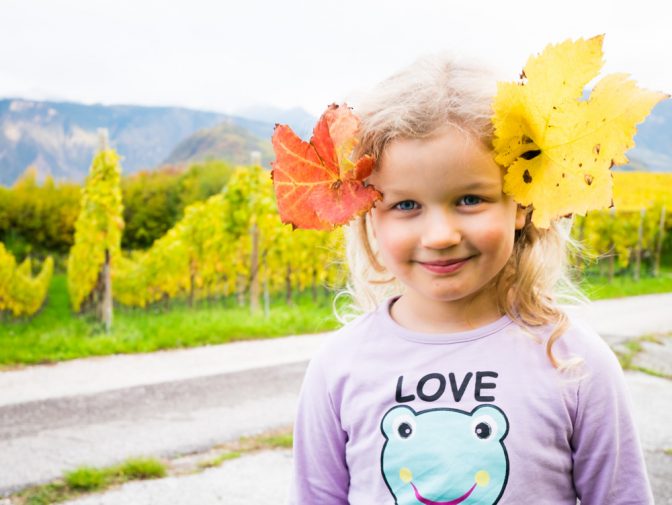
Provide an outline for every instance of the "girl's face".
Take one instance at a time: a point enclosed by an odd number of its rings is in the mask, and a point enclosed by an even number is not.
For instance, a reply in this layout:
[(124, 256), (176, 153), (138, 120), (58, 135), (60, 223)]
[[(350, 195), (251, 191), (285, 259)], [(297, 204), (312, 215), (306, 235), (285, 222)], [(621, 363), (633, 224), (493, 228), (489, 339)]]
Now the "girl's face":
[(425, 139), (400, 139), (392, 141), (385, 149), (376, 169), (368, 180), (383, 193), (383, 198), (372, 211), (372, 228), (383, 264), (407, 287), (404, 297), (416, 307), (427, 309), (433, 305), (445, 307), (496, 307), (494, 291), (489, 284), (504, 267), (512, 253), (515, 230), (524, 226), (525, 214), (503, 190), (502, 172), (490, 153), (478, 140), (454, 128), (446, 128)]

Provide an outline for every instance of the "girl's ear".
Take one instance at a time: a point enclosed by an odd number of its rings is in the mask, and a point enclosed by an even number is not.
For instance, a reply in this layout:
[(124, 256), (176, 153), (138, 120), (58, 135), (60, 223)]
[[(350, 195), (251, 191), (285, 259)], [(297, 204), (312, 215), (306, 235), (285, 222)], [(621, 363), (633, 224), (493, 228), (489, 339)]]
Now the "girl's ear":
[(525, 225), (527, 216), (531, 209), (521, 206), (519, 203), (516, 210), (515, 229), (518, 230), (522, 229)]

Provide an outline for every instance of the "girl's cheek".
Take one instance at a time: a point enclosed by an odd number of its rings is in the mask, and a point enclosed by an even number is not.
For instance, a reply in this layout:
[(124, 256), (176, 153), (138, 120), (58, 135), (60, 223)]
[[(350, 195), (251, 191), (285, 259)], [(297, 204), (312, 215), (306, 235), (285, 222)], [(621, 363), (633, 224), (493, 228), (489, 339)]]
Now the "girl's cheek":
[(383, 253), (393, 256), (399, 256), (405, 254), (409, 248), (412, 248), (412, 238), (408, 236), (400, 226), (395, 228), (387, 228), (384, 230), (380, 230), (379, 236), (377, 240)]
[(484, 250), (506, 252), (510, 254), (513, 249), (515, 230), (513, 227), (510, 229), (499, 226), (497, 227), (483, 227), (478, 240), (480, 247)]
[[(495, 244), (501, 241), (507, 237), (508, 231), (497, 227), (493, 227), (487, 228), (484, 227), (481, 236), (482, 240), (490, 243)], [(511, 235), (513, 236), (515, 230), (511, 229)]]

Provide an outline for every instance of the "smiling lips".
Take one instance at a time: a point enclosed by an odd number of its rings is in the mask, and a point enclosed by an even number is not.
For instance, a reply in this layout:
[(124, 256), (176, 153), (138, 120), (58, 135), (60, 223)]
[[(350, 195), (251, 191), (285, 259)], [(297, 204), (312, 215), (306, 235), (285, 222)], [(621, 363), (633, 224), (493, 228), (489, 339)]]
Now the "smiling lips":
[(464, 258), (460, 258), (449, 260), (426, 262), (418, 262), (421, 266), (433, 273), (444, 274), (451, 273), (456, 271), (466, 264), (466, 262), (472, 257), (466, 257)]
[(422, 496), (414, 484), (411, 482), (411, 486), (412, 486), (416, 496), (417, 500), (426, 505), (456, 505), (462, 502), (468, 498), (476, 487), (478, 483), (474, 483), (474, 484), (465, 494), (460, 497), (453, 500), (440, 502), (427, 499)]

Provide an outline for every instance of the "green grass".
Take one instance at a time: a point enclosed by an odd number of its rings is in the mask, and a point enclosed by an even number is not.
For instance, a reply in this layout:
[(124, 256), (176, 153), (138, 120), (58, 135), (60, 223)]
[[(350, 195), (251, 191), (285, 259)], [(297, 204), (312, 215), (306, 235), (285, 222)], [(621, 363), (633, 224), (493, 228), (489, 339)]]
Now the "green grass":
[(238, 458), (244, 454), (261, 450), (280, 449), (291, 449), (293, 446), (293, 434), (291, 428), (277, 430), (272, 433), (241, 437), (238, 441), (224, 446), (224, 451), (214, 459), (210, 459), (200, 462), (198, 466), (202, 469), (220, 466), (223, 462)]
[(107, 489), (112, 486), (119, 485), (132, 480), (139, 480), (159, 478), (166, 476), (167, 469), (163, 463), (153, 458), (137, 458), (128, 460), (119, 465), (103, 468), (81, 467), (65, 474), (63, 479), (47, 484), (26, 489), (14, 496), (20, 504), (31, 505), (46, 505), (63, 502), (90, 493)]
[(642, 372), (652, 376), (669, 379), (672, 379), (672, 376), (662, 371), (635, 364), (635, 359), (639, 354), (645, 350), (643, 344), (644, 342), (653, 343), (659, 345), (664, 345), (663, 337), (659, 335), (646, 335), (628, 340), (614, 347), (614, 351), (623, 370), (629, 370)]
[(139, 480), (159, 478), (166, 476), (166, 468), (161, 462), (151, 458), (138, 458), (134, 459), (130, 459), (123, 463), (119, 468), (119, 472), (128, 480)]
[(118, 465), (103, 468), (81, 467), (65, 474), (62, 478), (50, 483), (25, 489), (12, 495), (12, 503), (19, 505), (47, 505), (59, 503), (95, 492), (101, 492), (129, 481), (136, 480), (153, 479), (199, 472), (222, 465), (224, 462), (239, 458), (244, 455), (264, 450), (291, 448), (293, 444), (292, 427), (284, 427), (256, 435), (241, 437), (237, 440), (219, 446), (218, 452), (221, 451), (216, 457), (208, 459), (196, 458), (192, 460), (190, 467), (185, 469), (183, 465), (176, 465), (170, 460), (160, 461), (153, 458), (141, 458), (129, 459)]
[(248, 307), (238, 307), (232, 300), (216, 303), (203, 302), (192, 308), (178, 301), (168, 308), (133, 309), (115, 308), (113, 330), (108, 334), (89, 316), (76, 316), (70, 310), (65, 275), (56, 275), (52, 281), (46, 305), (39, 314), (29, 320), (5, 320), (0, 325), (0, 367), (24, 364), (48, 363), (83, 357), (127, 353), (137, 353), (224, 343), (238, 340), (276, 337), (285, 335), (321, 332), (336, 328), (339, 324), (333, 315), (330, 298), (323, 295), (316, 305), (308, 296), (299, 296), (294, 306), (288, 308), (283, 301), (273, 302), (268, 318), (262, 313), (251, 317)]
[(32, 488), (28, 491), (18, 496), (19, 503), (27, 505), (48, 505), (61, 502), (67, 500), (68, 498), (76, 495), (73, 491), (69, 490), (64, 483), (54, 483)]
[[(273, 301), (268, 318), (262, 313), (252, 316), (247, 307), (240, 307), (231, 299), (215, 302), (202, 302), (195, 307), (189, 307), (183, 302), (174, 302), (168, 307), (160, 306), (143, 309), (115, 308), (113, 330), (107, 335), (92, 317), (73, 315), (69, 305), (65, 274), (54, 275), (50, 288), (47, 303), (40, 313), (31, 319), (17, 321), (6, 318), (0, 325), (0, 369), (27, 364), (49, 363), (85, 357), (118, 354), (151, 352), (166, 349), (182, 348), (224, 343), (237, 340), (269, 338), (293, 334), (313, 333), (330, 330), (339, 326), (332, 312), (331, 295), (322, 295), (316, 304), (307, 296), (300, 296), (293, 307), (289, 307), (281, 300)], [(589, 298), (594, 300), (654, 293), (672, 292), (672, 271), (668, 266), (658, 278), (644, 277), (637, 283), (629, 276), (616, 277), (611, 283), (589, 271), (580, 285)]]
[(204, 469), (217, 467), (226, 461), (227, 461), (241, 457), (242, 453), (235, 451), (226, 452), (213, 459), (205, 461), (199, 463), (199, 468)]
[(291, 449), (293, 446), (293, 436), (290, 432), (289, 434), (282, 434), (274, 436), (266, 437), (261, 442), (273, 448), (284, 448)]
[(580, 284), (581, 288), (591, 300), (596, 300), (648, 294), (667, 293), (672, 291), (672, 270), (667, 269), (662, 271), (660, 277), (642, 277), (638, 282), (633, 279), (631, 275), (616, 276), (610, 284), (608, 278), (597, 275), (586, 274)]
[(100, 489), (106, 485), (109, 478), (109, 472), (91, 467), (81, 467), (65, 475), (65, 481), (68, 487), (74, 491), (88, 491), (88, 492)]
[(633, 360), (643, 349), (641, 342), (642, 339), (635, 338), (627, 341), (623, 343), (621, 348), (615, 351), (616, 355), (623, 370), (633, 370)]

